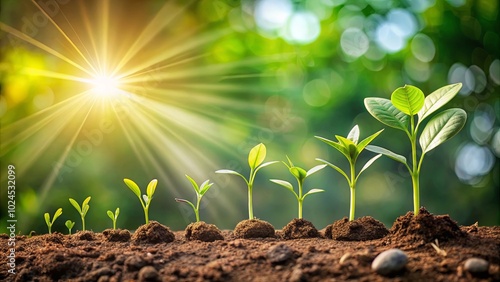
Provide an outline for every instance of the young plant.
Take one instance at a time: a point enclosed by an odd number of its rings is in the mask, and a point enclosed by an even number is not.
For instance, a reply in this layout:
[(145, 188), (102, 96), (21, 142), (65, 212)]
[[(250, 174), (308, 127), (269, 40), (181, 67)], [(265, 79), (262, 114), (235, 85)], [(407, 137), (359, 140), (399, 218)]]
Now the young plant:
[(349, 162), (350, 172), (350, 176), (339, 167), (323, 159), (315, 159), (326, 164), (336, 170), (345, 177), (350, 188), (350, 207), (349, 220), (352, 221), (355, 217), (355, 194), (357, 181), (362, 172), (366, 170), (371, 165), (382, 155), (380, 154), (376, 155), (367, 162), (365, 164), (360, 171), (356, 175), (355, 167), (357, 159), (361, 153), (367, 146), (371, 142), (384, 130), (381, 130), (370, 136), (358, 143), (360, 132), (358, 125), (355, 125), (348, 134), (347, 138), (337, 135), (335, 136), (338, 142), (332, 141), (323, 137), (315, 136), (315, 137), (333, 147), (345, 156)]
[[(411, 176), (413, 188), (414, 216), (418, 215), (420, 206), (419, 191), (419, 178), (422, 164), (425, 154), (456, 135), (464, 126), (467, 118), (467, 114), (464, 110), (457, 108), (453, 108), (443, 111), (431, 118), (420, 134), (419, 142), (421, 150), (420, 159), (417, 155), (417, 137), (419, 128), (424, 120), (451, 100), (458, 92), (462, 86), (461, 82), (442, 87), (425, 97), (423, 93), (419, 88), (409, 85), (397, 88), (391, 95), (391, 100), (380, 98), (365, 98), (365, 107), (372, 116), (385, 125), (404, 131), (410, 140), (411, 148), (411, 167), (408, 163), (405, 157), (384, 148), (376, 146), (368, 146), (367, 150), (384, 155), (405, 165)], [(415, 116), (419, 117), (415, 122)]]
[(65, 223), (65, 225), (68, 229), (69, 235), (73, 234), (72, 233), (72, 228), (73, 228), (75, 224), (76, 223), (70, 220), (67, 220)]
[(146, 194), (141, 197), (141, 193), (140, 189), (137, 184), (133, 181), (125, 178), (124, 182), (130, 189), (138, 198), (143, 208), (145, 217), (145, 223), (148, 224), (149, 222), (149, 207), (158, 182), (158, 180), (156, 179), (151, 180), (147, 187), (146, 192)]
[(210, 188), (213, 184), (214, 183), (209, 183), (209, 179), (204, 182), (199, 186), (197, 184), (190, 176), (186, 175), (185, 175), (187, 179), (191, 182), (192, 186), (195, 191), (197, 199), (196, 204), (196, 206), (191, 202), (187, 200), (183, 199), (175, 198), (176, 201), (182, 203), (186, 203), (190, 205), (193, 209), (195, 213), (196, 218), (196, 222), (200, 222), (199, 212), (199, 208), (201, 200), (203, 196)]
[(112, 220), (113, 225), (113, 229), (116, 230), (116, 222), (119, 215), (120, 209), (118, 208), (116, 208), (114, 215), (113, 212), (109, 210), (107, 212), (108, 217)]
[(239, 175), (244, 180), (247, 185), (248, 189), (248, 205), (249, 219), (254, 219), (253, 210), (253, 205), (252, 196), (253, 186), (256, 174), (260, 169), (267, 166), (278, 162), (274, 161), (263, 163), (266, 156), (266, 148), (264, 144), (260, 143), (251, 149), (248, 157), (248, 161), (250, 169), (250, 174), (248, 179), (241, 174), (235, 171), (225, 169), (221, 170), (217, 170), (216, 173)]
[(51, 221), (50, 219), (50, 215), (49, 213), (45, 213), (44, 216), (45, 221), (47, 225), (49, 234), (53, 233), (51, 231), (52, 226), (57, 218), (62, 214), (62, 208), (58, 208), (60, 209), (57, 209)]
[(80, 208), (80, 206), (74, 199), (70, 198), (69, 199), (70, 202), (80, 215), (82, 222), (82, 231), (85, 231), (85, 217), (90, 207), (89, 208), (89, 204), (88, 204), (91, 199), (91, 198), (89, 195), (83, 202), (81, 206)]
[(293, 165), (293, 164), (287, 155), (288, 164), (285, 162), (283, 162), (288, 169), (291, 174), (296, 178), (298, 185), (298, 194), (296, 193), (292, 184), (284, 180), (272, 179), (270, 181), (282, 186), (292, 192), (295, 196), (298, 202), (298, 218), (300, 219), (302, 218), (303, 202), (306, 196), (316, 193), (325, 192), (321, 189), (311, 189), (308, 193), (303, 194), (303, 183), (307, 177), (324, 168), (326, 164), (316, 166), (307, 171), (302, 168)]

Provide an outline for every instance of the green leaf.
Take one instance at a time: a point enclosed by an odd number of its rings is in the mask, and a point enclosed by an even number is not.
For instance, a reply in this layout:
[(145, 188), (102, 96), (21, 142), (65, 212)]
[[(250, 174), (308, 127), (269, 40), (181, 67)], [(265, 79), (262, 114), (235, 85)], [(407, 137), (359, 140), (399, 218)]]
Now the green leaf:
[(209, 183), (209, 180), (206, 180), (201, 186), (200, 191), (200, 195), (202, 195), (202, 196), (210, 189), (213, 184), (214, 183)]
[(286, 181), (275, 179), (270, 179), (270, 181), (279, 185), (280, 185), (285, 188), (289, 190), (294, 191), (293, 185), (290, 183)]
[(61, 214), (62, 216), (62, 208), (58, 208), (55, 213), (52, 221), (53, 223)]
[(51, 224), (50, 219), (50, 215), (49, 213), (45, 213), (44, 216), (45, 221), (48, 226), (52, 225)]
[(317, 136), (314, 137), (320, 140), (333, 147), (340, 152), (348, 159), (350, 159), (350, 155), (348, 149), (343, 146), (343, 145), (325, 138)]
[(129, 179), (125, 178), (124, 181), (124, 182), (129, 188), (139, 199), (141, 198), (141, 194), (140, 189), (137, 184), (133, 181)]
[(69, 199), (70, 202), (81, 215), (82, 212), (82, 208), (81, 210), (80, 206), (74, 199), (70, 198)]
[(345, 177), (349, 184), (350, 186), (350, 180), (346, 173), (340, 168), (338, 166), (334, 165), (331, 163), (327, 161), (322, 159), (316, 158), (316, 160), (322, 162), (327, 165), (331, 167), (337, 171)]
[(119, 216), (120, 210), (118, 207), (115, 211), (115, 218), (117, 218)]
[(262, 164), (256, 168), (255, 173), (262, 168), (273, 164), (278, 163), (278, 161), (269, 161), (271, 162), (267, 162)]
[(85, 205), (84, 207), (83, 205), (82, 213), (84, 217), (87, 213), (89, 209), (89, 205)]
[(406, 85), (403, 87), (399, 87), (392, 93), (391, 97), (391, 101), (394, 106), (401, 111), (406, 114), (412, 116), (416, 114), (421, 110), (424, 105), (425, 96), (423, 92), (418, 88), (414, 86), (410, 85)]
[(357, 146), (357, 149), (359, 155), (365, 148), (367, 146), (380, 134), (382, 133), (383, 129), (379, 131), (366, 138), (360, 142)]
[(152, 179), (154, 180), (151, 180), (147, 187), (146, 192), (149, 199), (151, 200), (155, 192), (158, 182), (158, 180), (156, 179)]
[(146, 205), (147, 207), (149, 204), (150, 198), (146, 195), (142, 195), (142, 198), (144, 202)]
[(311, 190), (307, 192), (307, 193), (303, 195), (303, 199), (307, 196), (311, 194), (320, 193), (320, 192), (324, 192), (324, 190), (320, 189), (311, 189)]
[(418, 124), (422, 121), (427, 117), (446, 104), (458, 93), (462, 86), (461, 82), (460, 83), (452, 84), (440, 88), (428, 95), (425, 99), (424, 105), (422, 109), (418, 113)]
[(404, 113), (395, 107), (390, 100), (382, 98), (365, 98), (364, 102), (366, 108), (371, 115), (379, 121), (387, 126), (402, 130), (408, 133), (409, 116)]
[(454, 109), (449, 109), (440, 113), (430, 120), (428, 124), (425, 127), (420, 137), (419, 142), (423, 152), (424, 153), (428, 152), (454, 136), (462, 129), (465, 124), (467, 118), (467, 114), (464, 110), (456, 108), (452, 108)]
[(324, 164), (322, 165), (318, 165), (314, 167), (307, 171), (306, 176), (307, 177), (313, 174), (326, 167), (328, 165)]
[(88, 206), (89, 202), (91, 199), (90, 195), (89, 197), (86, 198), (82, 204), (82, 207), (87, 206)]
[(186, 177), (190, 182), (196, 193), (199, 194), (199, 188), (197, 184), (190, 176), (186, 175), (185, 175)]
[(353, 143), (357, 145), (359, 140), (360, 132), (358, 125), (355, 125), (348, 134), (347, 139), (351, 140)]
[(384, 155), (390, 158), (406, 165), (407, 165), (406, 158), (403, 156), (395, 153), (387, 149), (377, 146), (372, 145), (368, 145), (367, 147), (366, 145), (366, 150), (370, 151), (375, 153)]
[(108, 217), (112, 220), (114, 221), (115, 219), (114, 215), (109, 209), (107, 212)]
[(303, 169), (299, 167), (291, 167), (289, 170), (294, 177), (301, 181), (304, 179), (305, 179), (307, 172)]
[(72, 229), (74, 226), (75, 222), (70, 221), (72, 220), (68, 220), (65, 222), (65, 226), (69, 229)]
[(251, 169), (255, 169), (256, 168), (263, 162), (266, 156), (266, 148), (264, 144), (260, 143), (251, 149), (251, 150), (248, 157), (248, 162)]
[(365, 163), (365, 164), (359, 172), (357, 176), (356, 177), (356, 181), (364, 170), (365, 170), (373, 164), (378, 158), (382, 156), (382, 154), (379, 154), (375, 156)]

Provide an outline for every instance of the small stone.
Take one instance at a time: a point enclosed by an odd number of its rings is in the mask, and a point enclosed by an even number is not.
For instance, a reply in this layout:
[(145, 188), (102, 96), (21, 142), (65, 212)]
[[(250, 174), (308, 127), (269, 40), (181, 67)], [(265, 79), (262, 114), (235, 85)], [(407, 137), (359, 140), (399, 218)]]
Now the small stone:
[(267, 258), (271, 263), (276, 264), (282, 263), (286, 261), (292, 257), (293, 253), (292, 249), (285, 244), (279, 244), (274, 246), (269, 249), (266, 255)]
[(464, 263), (464, 270), (474, 274), (479, 274), (488, 272), (489, 264), (487, 261), (481, 258), (468, 258)]
[(154, 267), (150, 266), (146, 266), (140, 269), (138, 276), (139, 276), (139, 281), (159, 281), (159, 275), (157, 271)]
[(404, 268), (408, 261), (407, 255), (402, 251), (398, 249), (389, 249), (379, 254), (373, 261), (371, 267), (373, 270), (382, 275), (389, 275), (399, 271)]

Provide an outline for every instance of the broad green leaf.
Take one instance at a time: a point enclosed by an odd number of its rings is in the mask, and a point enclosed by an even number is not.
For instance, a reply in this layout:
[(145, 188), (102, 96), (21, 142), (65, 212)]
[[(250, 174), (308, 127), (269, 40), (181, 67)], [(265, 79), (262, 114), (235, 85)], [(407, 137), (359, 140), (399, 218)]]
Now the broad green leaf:
[(115, 217), (113, 213), (109, 210), (107, 212), (108, 217), (112, 220), (115, 220)]
[(406, 85), (403, 87), (399, 87), (392, 93), (391, 97), (391, 101), (394, 106), (401, 111), (406, 114), (412, 116), (418, 113), (422, 108), (424, 104), (425, 96), (423, 92), (418, 88), (414, 86), (410, 85)]
[(420, 137), (419, 142), (423, 152), (424, 153), (428, 152), (454, 136), (462, 129), (465, 124), (467, 116), (466, 112), (464, 110), (456, 108), (452, 108), (454, 109), (449, 109), (440, 113), (430, 120), (428, 124), (425, 127)]
[(82, 208), (81, 210), (80, 206), (74, 199), (70, 198), (69, 199), (70, 202), (81, 215), (82, 212)]
[(353, 141), (353, 143), (357, 145), (359, 140), (360, 132), (358, 125), (355, 125), (351, 130), (348, 135), (347, 138), (348, 139), (352, 141)]
[(358, 154), (357, 153), (356, 144), (352, 141), (344, 137), (337, 135), (335, 135), (335, 136), (339, 142), (340, 143), (346, 148), (349, 155), (349, 160), (354, 160), (356, 159)]
[(89, 205), (85, 205), (82, 210), (83, 217), (84, 216), (87, 214), (87, 213), (89, 209)]
[(325, 191), (321, 189), (311, 189), (311, 190), (307, 192), (307, 193), (303, 195), (303, 199), (304, 198), (309, 195), (312, 194), (323, 192)]
[(201, 186), (200, 191), (200, 195), (202, 195), (202, 196), (210, 189), (213, 184), (214, 183), (209, 183), (209, 180), (206, 180)]
[(306, 176), (307, 177), (326, 167), (328, 165), (324, 164), (322, 165), (318, 165), (314, 167), (307, 171)]
[(357, 176), (356, 175), (356, 179), (358, 179), (362, 172), (372, 165), (376, 160), (382, 156), (382, 154), (379, 154), (375, 156), (365, 163), (365, 164), (359, 172)]
[(343, 145), (325, 138), (317, 136), (314, 137), (320, 140), (333, 147), (343, 154), (347, 159), (350, 159), (350, 157), (348, 149), (343, 146)]
[(61, 214), (62, 216), (62, 208), (58, 208), (55, 213), (52, 221), (53, 223)]
[(418, 122), (420, 122), (450, 101), (458, 93), (462, 86), (461, 82), (460, 83), (452, 84), (440, 88), (428, 95), (425, 99), (424, 105), (422, 109), (418, 113)]
[(365, 148), (367, 146), (380, 134), (382, 133), (383, 129), (379, 131), (366, 138), (360, 142), (357, 146), (357, 149), (359, 155)]
[(370, 151), (375, 153), (384, 155), (390, 158), (406, 165), (407, 165), (406, 160), (407, 159), (403, 156), (395, 153), (387, 149), (377, 146), (372, 145), (368, 145), (367, 147), (366, 145), (366, 150)]
[(188, 179), (195, 190), (196, 193), (199, 194), (199, 188), (197, 184), (190, 176), (186, 175), (185, 175), (187, 179)]
[(50, 219), (50, 215), (49, 213), (45, 213), (44, 216), (45, 221), (47, 225), (51, 225)]
[(270, 181), (279, 185), (289, 190), (294, 191), (293, 185), (290, 183), (286, 181), (275, 179), (270, 179)]
[(327, 161), (322, 159), (316, 158), (316, 160), (322, 162), (327, 165), (331, 167), (336, 170), (345, 177), (349, 184), (350, 185), (351, 183), (349, 178), (345, 172), (340, 168), (338, 166), (334, 165), (331, 163)]
[(299, 167), (291, 167), (289, 170), (294, 177), (301, 181), (304, 179), (305, 179), (307, 172), (303, 169)]
[(155, 192), (157, 186), (158, 180), (156, 179), (152, 179), (154, 180), (151, 180), (147, 187), (146, 192), (148, 196), (148, 197), (150, 200), (153, 196)]
[(86, 198), (82, 204), (82, 207), (87, 206), (88, 206), (89, 202), (91, 199), (90, 195), (89, 197)]
[(371, 115), (376, 119), (387, 126), (402, 130), (408, 133), (409, 116), (402, 112), (394, 106), (390, 100), (382, 98), (365, 98), (364, 102), (366, 108)]
[(139, 198), (141, 198), (141, 194), (140, 189), (137, 184), (133, 181), (129, 179), (125, 178), (124, 181), (124, 182), (135, 195)]
[(75, 223), (75, 222), (70, 221), (72, 220), (67, 220), (65, 223), (65, 224), (68, 229), (72, 229), (74, 227)]
[(115, 211), (115, 218), (117, 218), (120, 212), (120, 210), (118, 207)]
[(251, 169), (255, 169), (256, 168), (263, 162), (266, 156), (266, 148), (264, 144), (260, 143), (251, 149), (251, 150), (248, 157), (248, 162)]

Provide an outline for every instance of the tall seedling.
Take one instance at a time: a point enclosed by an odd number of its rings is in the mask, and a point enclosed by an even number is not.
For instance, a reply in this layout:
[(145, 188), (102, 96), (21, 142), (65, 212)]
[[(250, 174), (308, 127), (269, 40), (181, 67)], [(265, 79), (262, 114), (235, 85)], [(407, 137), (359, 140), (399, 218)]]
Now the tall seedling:
[(149, 224), (149, 207), (150, 205), (157, 186), (158, 180), (156, 179), (151, 180), (147, 187), (146, 192), (146, 194), (141, 196), (141, 191), (138, 185), (133, 181), (125, 178), (124, 182), (127, 186), (138, 198), (144, 211), (145, 220), (145, 224)]

